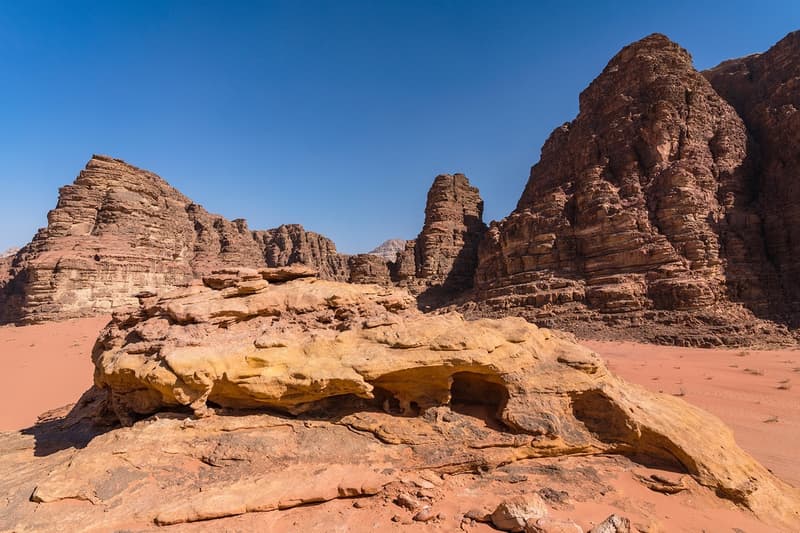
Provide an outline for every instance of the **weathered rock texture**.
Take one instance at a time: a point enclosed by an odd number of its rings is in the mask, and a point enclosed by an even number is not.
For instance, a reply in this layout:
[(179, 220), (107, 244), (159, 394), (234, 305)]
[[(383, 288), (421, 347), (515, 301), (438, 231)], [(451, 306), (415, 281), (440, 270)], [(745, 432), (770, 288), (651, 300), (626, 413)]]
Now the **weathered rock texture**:
[(10, 279), (11, 275), (11, 267), (14, 257), (19, 250), (16, 248), (12, 248), (0, 254), (0, 287)]
[(243, 219), (231, 221), (209, 213), (176, 190), (157, 175), (105, 156), (94, 156), (72, 185), (61, 188), (57, 207), (48, 214), (48, 226), (40, 230), (31, 242), (16, 254), (5, 281), (0, 277), (0, 322), (16, 321), (27, 322), (74, 317), (106, 312), (137, 303), (135, 293), (156, 292), (183, 284), (214, 269), (226, 266), (263, 267), (302, 263), (315, 267), (323, 278), (348, 279), (347, 258), (339, 255), (329, 239), (294, 225), (263, 231), (250, 231)]
[(381, 256), (370, 253), (353, 255), (348, 258), (348, 269), (350, 273), (349, 281), (353, 283), (368, 284), (378, 284), (387, 286), (392, 285), (390, 270), (391, 263)]
[(403, 251), (407, 241), (403, 239), (389, 239), (374, 249), (369, 252), (369, 254), (380, 256), (387, 261), (395, 262), (397, 258), (397, 254)]
[[(45, 532), (170, 531), (299, 531), (326, 533), (334, 529), (353, 532), (380, 531), (407, 532), (479, 530), (494, 509), (521, 498), (529, 500), (538, 493), (547, 504), (547, 517), (535, 521), (546, 531), (582, 531), (551, 527), (574, 515), (587, 531), (611, 512), (622, 512), (643, 530), (657, 531), (730, 530), (737, 528), (751, 532), (793, 531), (795, 524), (767, 526), (747, 510), (735, 507), (685, 475), (686, 490), (669, 498), (686, 513), (671, 513), (667, 519), (660, 505), (665, 496), (648, 490), (620, 492), (613, 484), (620, 478), (636, 484), (635, 476), (645, 468), (620, 455), (525, 457), (525, 441), (484, 418), (488, 406), (461, 404), (430, 409), (423, 417), (402, 417), (376, 410), (355, 412), (341, 409), (299, 418), (265, 413), (225, 412), (218, 416), (192, 420), (184, 414), (164, 412), (124, 429), (92, 425), (88, 417), (104, 403), (91, 390), (64, 419), (48, 413), (40, 424), (22, 433), (0, 433), (0, 530)], [(676, 476), (661, 469), (647, 468), (655, 476)]]
[[(253, 231), (253, 235), (262, 251), (266, 266), (271, 267), (278, 267), (299, 263), (311, 266), (317, 270), (321, 278), (343, 281), (349, 280), (348, 257), (338, 253), (334, 244), (331, 240), (319, 234), (307, 231), (300, 224), (291, 224), (268, 230)], [(248, 266), (242, 263), (233, 266)]]
[[(482, 458), (494, 465), (529, 457), (617, 453), (669, 465), (691, 475), (699, 483), (776, 524), (797, 523), (800, 502), (796, 491), (773, 476), (735, 444), (731, 433), (718, 419), (675, 398), (650, 393), (610, 375), (599, 356), (561, 336), (517, 318), (485, 319), (467, 323), (459, 314), (422, 315), (407, 291), (371, 285), (345, 284), (306, 277), (282, 282), (298, 274), (287, 268), (276, 274), (269, 269), (228, 271), (205, 278), (205, 282), (162, 297), (145, 298), (136, 314), (117, 316), (101, 334), (93, 354), (96, 387), (107, 391), (109, 404), (122, 424), (130, 424), (136, 417), (187, 406), (200, 418), (214, 413), (210, 406), (230, 408), (269, 408), (292, 414), (313, 413), (326, 408), (348, 406), (352, 413), (343, 419), (351, 428), (376, 434), (385, 442), (406, 442), (404, 437), (387, 431), (380, 418), (362, 411), (377, 408), (407, 416), (429, 416), (454, 402), (485, 404), (505, 432), (509, 447), (495, 449)], [(158, 515), (160, 523), (186, 520), (187, 512), (204, 515), (192, 501)], [(454, 461), (450, 451), (439, 449), (441, 460)], [(44, 498), (48, 491), (38, 489), (33, 498)]]
[(416, 240), (406, 242), (405, 247), (399, 254), (393, 268), (393, 277), (398, 284), (434, 303), (472, 287), (478, 258), (478, 244), (487, 229), (482, 219), (483, 203), (477, 188), (471, 186), (465, 175), (456, 173), (437, 176), (428, 192), (424, 225)]
[(792, 32), (766, 52), (728, 61), (704, 73), (716, 90), (738, 111), (754, 141), (754, 153), (758, 160), (757, 171), (759, 198), (759, 212), (762, 216), (764, 239), (768, 254), (780, 273), (781, 291), (776, 300), (784, 303), (792, 325), (797, 326), (800, 319), (800, 57), (800, 32)]
[(493, 224), (481, 245), (476, 279), (477, 295), (483, 314), (520, 314), (538, 322), (592, 335), (603, 323), (637, 328), (654, 341), (706, 345), (747, 343), (764, 329), (778, 336), (781, 331), (753, 317), (775, 317), (782, 313), (778, 276), (761, 239), (763, 228), (755, 194), (757, 181), (745, 126), (736, 112), (693, 67), (689, 53), (662, 35), (654, 34), (623, 49), (580, 96), (580, 112), (575, 120), (556, 129), (547, 141), (514, 213), (499, 223)]

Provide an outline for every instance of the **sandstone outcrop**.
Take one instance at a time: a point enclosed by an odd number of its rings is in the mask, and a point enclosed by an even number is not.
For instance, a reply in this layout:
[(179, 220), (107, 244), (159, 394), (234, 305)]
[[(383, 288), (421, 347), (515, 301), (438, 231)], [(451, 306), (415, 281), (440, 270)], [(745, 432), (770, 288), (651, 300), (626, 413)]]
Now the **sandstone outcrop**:
[(397, 254), (403, 251), (407, 241), (403, 239), (390, 239), (385, 241), (377, 247), (370, 251), (369, 254), (376, 255), (382, 257), (384, 260), (394, 262), (397, 258)]
[(439, 409), (461, 402), (483, 405), (509, 443), (482, 458), (496, 465), (522, 458), (577, 454), (623, 454), (663, 464), (690, 474), (696, 482), (778, 524), (798, 520), (799, 495), (738, 448), (730, 431), (718, 419), (673, 397), (650, 393), (610, 375), (599, 356), (562, 336), (517, 318), (466, 321), (458, 314), (423, 315), (405, 290), (370, 285), (346, 284), (310, 278), (307, 271), (274, 275), (270, 269), (230, 271), (207, 277), (204, 282), (161, 297), (144, 297), (137, 313), (116, 316), (99, 337), (93, 355), (96, 387), (107, 392), (108, 404), (123, 425), (159, 411), (187, 408), (200, 418), (213, 414), (215, 407), (239, 409), (266, 408), (295, 415), (305, 413), (313, 417), (334, 408), (349, 413), (339, 421), (390, 443), (414, 442), (414, 438), (391, 432), (374, 410), (407, 416), (436, 417)]
[(607, 324), (638, 329), (645, 324), (656, 324), (643, 330), (651, 341), (706, 345), (748, 343), (762, 328), (780, 338), (781, 332), (753, 316), (774, 317), (778, 275), (765, 250), (755, 188), (756, 179), (745, 126), (736, 112), (693, 67), (689, 53), (662, 35), (654, 34), (623, 49), (580, 96), (580, 112), (575, 120), (556, 129), (547, 141), (514, 213), (499, 223), (493, 223), (480, 247), (476, 285), (481, 314), (521, 314), (539, 323), (583, 332)]
[[(317, 280), (309, 267), (293, 266), (274, 269), (226, 269), (207, 274), (200, 282), (161, 297), (142, 295), (139, 311), (116, 315), (95, 344), (96, 383), (74, 407), (46, 413), (32, 429), (0, 434), (0, 531), (157, 531), (173, 524), (186, 531), (331, 531), (331, 520), (347, 531), (470, 530), (475, 521), (492, 521), (528, 531), (587, 531), (621, 507), (638, 529), (666, 531), (698, 528), (795, 531), (800, 523), (798, 492), (775, 478), (736, 446), (729, 431), (715, 418), (673, 397), (649, 393), (612, 376), (597, 356), (563, 336), (515, 318), (466, 322), (457, 314), (422, 315), (409, 293), (395, 288)], [(650, 490), (618, 492), (611, 480), (670, 480), (679, 478), (682, 490), (669, 497), (688, 513), (665, 519)]]
[[(282, 225), (274, 229), (253, 232), (254, 237), (258, 243), (267, 267), (276, 267), (290, 265), (298, 263), (308, 265), (316, 269), (321, 277), (325, 279), (344, 281), (349, 280), (348, 260), (347, 256), (338, 253), (334, 244), (331, 240), (317, 233), (306, 231), (299, 223), (289, 225)], [(238, 266), (244, 266), (241, 262)]]
[(368, 284), (376, 284), (388, 286), (392, 285), (390, 270), (391, 263), (381, 256), (370, 253), (371, 254), (359, 254), (348, 257), (348, 269), (350, 274), (349, 281), (353, 283)]
[[(642, 529), (658, 531), (729, 530), (734, 526), (747, 531), (796, 531), (796, 523), (767, 526), (747, 510), (735, 507), (689, 478), (690, 489), (669, 499), (686, 510), (687, 520), (681, 523), (679, 514), (667, 520), (650, 490), (637, 495), (616, 490), (609, 480), (630, 479), (630, 471), (642, 468), (621, 455), (524, 458), (524, 441), (483, 420), (483, 406), (456, 403), (428, 411), (428, 416), (409, 418), (376, 411), (330, 411), (330, 416), (288, 417), (269, 413), (223, 412), (218, 416), (189, 420), (185, 414), (162, 412), (131, 427), (111, 429), (91, 423), (89, 416), (103, 405), (93, 390), (64, 419), (56, 412), (45, 415), (40, 424), (22, 433), (0, 433), (0, 530), (49, 532), (162, 531), (285, 531), (330, 532), (333, 525), (345, 531), (445, 531), (472, 530), (476, 520), (485, 522), (500, 503), (539, 492), (546, 495), (549, 517), (525, 524), (528, 531), (581, 531), (580, 527), (558, 517), (573, 516), (571, 509), (583, 509), (579, 521), (586, 532), (624, 502), (624, 513)], [(429, 523), (412, 520), (434, 514)]]
[(420, 296), (424, 302), (438, 305), (462, 291), (472, 288), (478, 257), (478, 245), (487, 228), (482, 219), (483, 203), (477, 188), (471, 186), (465, 175), (456, 173), (437, 176), (428, 192), (423, 229), (415, 240), (406, 242), (392, 268), (394, 280), (401, 286)]
[(135, 295), (140, 292), (156, 292), (175, 287), (220, 267), (264, 267), (302, 263), (313, 267), (326, 279), (348, 279), (347, 258), (339, 255), (329, 239), (294, 225), (263, 231), (251, 231), (242, 219), (231, 221), (209, 213), (176, 190), (157, 175), (105, 156), (94, 156), (72, 185), (61, 188), (57, 207), (48, 214), (48, 226), (40, 230), (31, 242), (15, 255), (4, 284), (0, 275), (0, 322), (29, 322), (105, 313), (137, 303)]
[(775, 292), (775, 301), (785, 305), (784, 311), (792, 325), (797, 326), (800, 319), (800, 187), (797, 182), (800, 177), (800, 107), (800, 32), (796, 31), (788, 35), (766, 52), (728, 61), (704, 73), (716, 90), (738, 111), (754, 141), (753, 151), (758, 161), (757, 171), (759, 198), (759, 211), (762, 217), (765, 246), (780, 275), (780, 290)]

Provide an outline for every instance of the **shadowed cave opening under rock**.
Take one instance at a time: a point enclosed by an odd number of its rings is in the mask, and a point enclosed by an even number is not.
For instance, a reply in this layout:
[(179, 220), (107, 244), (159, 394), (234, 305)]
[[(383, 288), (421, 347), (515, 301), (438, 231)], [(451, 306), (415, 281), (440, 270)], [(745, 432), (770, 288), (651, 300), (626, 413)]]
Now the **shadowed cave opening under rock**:
[(502, 422), (501, 415), (509, 399), (509, 394), (506, 387), (499, 378), (493, 375), (470, 372), (459, 372), (452, 375), (450, 391), (450, 409), (457, 413), (483, 419), (492, 430), (509, 431), (508, 427)]
[[(350, 393), (328, 397), (305, 405), (293, 413), (280, 408), (266, 406), (259, 408), (241, 409), (242, 412), (251, 413), (260, 411), (303, 418), (325, 419), (338, 418), (347, 414), (364, 410), (376, 410), (385, 412), (394, 416), (409, 417), (423, 416), (428, 408), (446, 406), (455, 413), (479, 419), (495, 431), (514, 432), (502, 422), (501, 414), (509, 401), (509, 393), (501, 378), (493, 373), (482, 373), (466, 371), (451, 373), (452, 369), (445, 367), (432, 367), (427, 369), (432, 374), (428, 379), (418, 375), (419, 369), (411, 369), (387, 374), (371, 382), (373, 399), (366, 399)], [(209, 407), (231, 414), (239, 409), (224, 406), (214, 401), (213, 396), (206, 402)]]

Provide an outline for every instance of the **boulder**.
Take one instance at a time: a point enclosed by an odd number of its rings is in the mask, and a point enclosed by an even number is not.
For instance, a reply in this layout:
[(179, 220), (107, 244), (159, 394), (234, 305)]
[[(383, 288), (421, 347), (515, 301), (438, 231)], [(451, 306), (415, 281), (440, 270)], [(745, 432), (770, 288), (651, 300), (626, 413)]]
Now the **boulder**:
[(526, 525), (529, 521), (534, 522), (548, 514), (547, 506), (538, 494), (533, 493), (527, 495), (515, 497), (500, 503), (491, 516), (492, 524), (498, 529), (511, 532), (522, 532), (526, 530)]
[(373, 412), (437, 419), (441, 408), (464, 403), (480, 407), (488, 418), (510, 431), (502, 437), (515, 445), (483, 459), (493, 465), (509, 460), (503, 452), (519, 457), (617, 453), (659, 462), (690, 475), (696, 482), (770, 520), (797, 520), (798, 492), (780, 481), (737, 446), (729, 429), (716, 418), (674, 397), (649, 393), (612, 375), (597, 355), (562, 335), (515, 318), (467, 321), (457, 313), (422, 315), (407, 291), (373, 285), (347, 284), (305, 277), (242, 291), (235, 286), (192, 286), (161, 297), (144, 298), (136, 313), (116, 315), (100, 336), (94, 350), (95, 386), (107, 394), (107, 405), (124, 425), (160, 411), (187, 409), (202, 418), (214, 414), (215, 409), (268, 409), (290, 414), (315, 413), (348, 408), (352, 414), (342, 417), (355, 430), (373, 433), (386, 443), (415, 442), (416, 436), (394, 431)]

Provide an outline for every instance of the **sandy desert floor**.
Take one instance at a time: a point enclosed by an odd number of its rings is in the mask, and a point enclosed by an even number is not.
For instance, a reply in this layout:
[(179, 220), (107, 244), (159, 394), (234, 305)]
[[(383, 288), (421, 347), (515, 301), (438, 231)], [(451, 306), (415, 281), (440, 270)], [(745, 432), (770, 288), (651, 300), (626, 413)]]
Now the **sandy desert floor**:
[(651, 390), (680, 396), (685, 400), (716, 415), (732, 428), (738, 444), (778, 476), (796, 487), (800, 487), (800, 462), (797, 457), (797, 451), (800, 446), (800, 348), (768, 351), (741, 349), (734, 350), (677, 348), (622, 342), (580, 341), (598, 352), (607, 362), (612, 371), (627, 380), (641, 385)]
[[(767, 351), (751, 350), (716, 350), (677, 348), (632, 343), (593, 341), (583, 341), (605, 358), (614, 372), (651, 390), (676, 395), (718, 416), (733, 429), (738, 443), (780, 477), (795, 486), (800, 486), (800, 463), (795, 455), (800, 443), (800, 349)], [(0, 326), (0, 431), (20, 429), (32, 425), (40, 413), (74, 402), (92, 383), (91, 349), (98, 333), (108, 320), (108, 316), (20, 327)]]
[(110, 317), (94, 317), (67, 321), (18, 327), (12, 326), (0, 326), (0, 431), (23, 429), (35, 423), (38, 415), (48, 410), (75, 402), (82, 392), (92, 384), (93, 367), (90, 354), (99, 332), (108, 321)]

